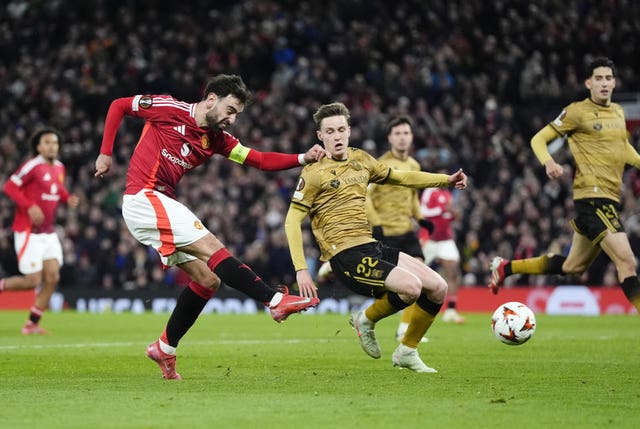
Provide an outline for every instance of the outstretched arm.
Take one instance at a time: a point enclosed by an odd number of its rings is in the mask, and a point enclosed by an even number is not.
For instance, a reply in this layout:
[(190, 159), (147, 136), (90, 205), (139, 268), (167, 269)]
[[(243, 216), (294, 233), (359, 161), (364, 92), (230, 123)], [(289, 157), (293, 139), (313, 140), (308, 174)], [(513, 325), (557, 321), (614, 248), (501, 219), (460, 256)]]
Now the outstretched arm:
[(270, 171), (275, 171), (289, 169), (319, 161), (326, 156), (325, 149), (317, 144), (303, 154), (288, 154), (276, 152), (262, 152), (255, 149), (245, 147), (238, 143), (231, 151), (228, 158), (241, 164), (245, 164), (261, 170)]
[(430, 173), (419, 171), (404, 171), (391, 169), (384, 183), (388, 184), (404, 186), (418, 189), (432, 187), (447, 187), (452, 186), (458, 189), (465, 189), (467, 185), (467, 177), (461, 168), (451, 175)]
[(308, 211), (302, 206), (295, 204), (291, 204), (285, 220), (285, 230), (289, 246), (291, 256), (296, 274), (296, 278), (299, 288), (300, 296), (307, 297), (317, 297), (317, 289), (308, 271), (304, 251), (301, 222), (306, 218)]

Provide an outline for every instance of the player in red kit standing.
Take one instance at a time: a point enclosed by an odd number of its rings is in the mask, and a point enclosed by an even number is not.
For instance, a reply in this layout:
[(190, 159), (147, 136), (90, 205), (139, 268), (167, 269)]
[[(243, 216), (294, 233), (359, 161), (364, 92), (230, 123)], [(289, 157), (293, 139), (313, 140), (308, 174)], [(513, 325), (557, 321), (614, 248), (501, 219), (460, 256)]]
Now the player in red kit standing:
[(35, 132), (30, 139), (31, 148), (37, 155), (24, 163), (10, 177), (4, 186), (4, 192), (17, 204), (13, 225), (15, 250), (18, 258), (18, 267), (23, 276), (16, 276), (0, 279), (0, 293), (4, 290), (13, 290), (36, 289), (35, 303), (30, 310), (29, 318), (22, 330), (23, 335), (48, 333), (38, 325), (43, 313), (48, 307), (50, 299), (56, 288), (60, 277), (60, 269), (63, 262), (62, 246), (58, 237), (54, 230), (55, 212), (60, 201), (65, 202), (74, 209), (79, 201), (77, 196), (69, 194), (64, 185), (65, 167), (57, 158), (61, 141), (61, 134), (53, 128), (44, 128)]
[(244, 293), (268, 306), (275, 321), (281, 322), (291, 314), (319, 304), (318, 298), (289, 295), (286, 287), (279, 290), (269, 286), (246, 265), (231, 255), (224, 245), (202, 223), (194, 213), (175, 199), (175, 187), (183, 175), (218, 153), (234, 162), (269, 171), (289, 169), (320, 160), (326, 155), (324, 149), (317, 144), (304, 154), (286, 154), (274, 152), (262, 152), (246, 147), (225, 130), (243, 110), (250, 94), (241, 78), (234, 75), (218, 75), (207, 82), (202, 101), (195, 103), (183, 102), (166, 95), (138, 95), (114, 100), (108, 110), (100, 153), (96, 161), (96, 177), (102, 177), (111, 168), (113, 147), (117, 131), (125, 115), (145, 119), (146, 123), (129, 163), (122, 209), (123, 217), (132, 235), (141, 243), (153, 247), (158, 251), (165, 266), (176, 265), (186, 273), (192, 280), (180, 295), (164, 331), (158, 340), (147, 347), (146, 355), (158, 364), (165, 379), (181, 379), (175, 368), (175, 353), (178, 343), (192, 325), (221, 282)]
[(460, 254), (453, 237), (453, 230), (451, 224), (459, 215), (453, 206), (453, 198), (450, 190), (439, 188), (428, 188), (423, 191), (420, 202), (420, 209), (422, 216), (433, 223), (433, 231), (431, 235), (425, 228), (420, 228), (419, 235), (426, 264), (430, 265), (435, 260), (443, 270), (443, 276), (448, 283), (447, 306), (442, 317), (443, 322), (464, 323), (464, 318), (456, 311), (457, 299), (457, 294), (460, 282)]

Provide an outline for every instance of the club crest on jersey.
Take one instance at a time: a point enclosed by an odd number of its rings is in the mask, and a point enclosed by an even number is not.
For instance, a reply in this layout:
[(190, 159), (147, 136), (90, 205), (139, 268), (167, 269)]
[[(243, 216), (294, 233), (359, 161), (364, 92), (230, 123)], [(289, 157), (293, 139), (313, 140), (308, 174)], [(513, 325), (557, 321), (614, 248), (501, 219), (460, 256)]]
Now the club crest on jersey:
[(593, 125), (593, 129), (597, 131), (600, 131), (603, 127), (604, 126), (600, 123), (596, 123)]
[(152, 97), (148, 96), (145, 96), (141, 97), (138, 103), (139, 107), (143, 109), (147, 109), (151, 107), (153, 103)]
[(202, 136), (201, 143), (203, 149), (208, 149), (210, 145), (209, 139), (207, 134), (206, 136), (206, 134)]
[(190, 146), (186, 141), (182, 146), (180, 152), (183, 157), (186, 157), (190, 155), (192, 151), (191, 147)]
[(553, 121), (554, 124), (558, 126), (562, 126), (563, 124), (563, 120), (566, 116), (566, 110), (563, 109), (559, 116)]
[(337, 189), (340, 185), (340, 180), (338, 179), (332, 179), (330, 182), (330, 186), (335, 189)]

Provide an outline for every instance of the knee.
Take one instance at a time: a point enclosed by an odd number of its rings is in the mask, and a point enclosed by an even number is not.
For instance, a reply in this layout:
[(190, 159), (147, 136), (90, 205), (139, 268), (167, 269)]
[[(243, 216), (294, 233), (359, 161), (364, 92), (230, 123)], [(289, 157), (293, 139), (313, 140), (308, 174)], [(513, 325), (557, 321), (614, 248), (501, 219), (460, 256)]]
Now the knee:
[(412, 276), (411, 281), (407, 281), (405, 290), (401, 293), (408, 298), (413, 302), (418, 299), (420, 295), (422, 290), (422, 286), (419, 277)]
[(616, 268), (618, 272), (622, 274), (623, 277), (628, 277), (628, 276), (636, 273), (636, 260), (633, 254), (625, 257), (621, 259)]
[(562, 273), (567, 275), (576, 276), (581, 276), (587, 268), (588, 267), (584, 264), (576, 265), (578, 264), (570, 264), (565, 261), (562, 266)]
[(191, 279), (196, 282), (200, 285), (208, 289), (216, 290), (221, 284), (221, 281), (219, 277), (211, 271), (207, 269), (204, 269), (190, 274)]
[(53, 272), (49, 273), (44, 274), (44, 282), (45, 286), (48, 286), (53, 285), (53, 286), (57, 285), (60, 279), (60, 275), (59, 272)]
[(431, 283), (426, 289), (430, 292), (430, 296), (435, 298), (444, 300), (447, 294), (448, 288), (448, 284), (441, 276), (437, 276), (437, 279), (434, 279)]
[(31, 274), (23, 277), (24, 281), (24, 286), (23, 287), (27, 289), (32, 289), (36, 288), (40, 286), (44, 278), (46, 281), (46, 276), (45, 276), (38, 274)]
[(221, 285), (221, 281), (219, 277), (214, 275), (210, 277), (209, 277), (204, 281), (206, 282), (201, 283), (204, 287), (210, 289), (214, 291), (218, 289)]

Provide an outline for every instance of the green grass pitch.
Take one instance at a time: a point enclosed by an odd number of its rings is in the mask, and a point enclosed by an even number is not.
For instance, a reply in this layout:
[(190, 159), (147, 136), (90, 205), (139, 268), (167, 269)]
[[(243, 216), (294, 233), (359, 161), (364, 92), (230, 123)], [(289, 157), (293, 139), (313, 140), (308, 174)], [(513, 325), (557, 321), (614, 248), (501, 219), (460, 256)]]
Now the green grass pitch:
[(390, 357), (396, 345), (394, 334), (398, 316), (380, 322), (376, 331), (384, 353), (380, 360), (369, 359), (361, 349), (345, 315), (295, 315), (279, 326), (266, 315), (202, 315), (178, 348), (178, 369), (184, 381), (164, 381), (156, 364), (144, 357), (145, 346), (159, 335), (169, 315), (46, 313), (42, 324), (52, 335), (23, 337), (19, 332), (27, 312), (0, 312), (0, 429), (37, 428), (370, 428), (640, 428), (640, 333), (638, 316), (566, 317), (537, 316), (538, 328), (532, 340), (521, 346), (508, 346), (496, 341), (490, 330), (490, 314), (470, 314), (465, 325), (451, 325), (437, 321), (429, 332), (430, 342), (419, 347), (425, 363), (438, 369), (439, 374), (417, 374), (393, 368)]

